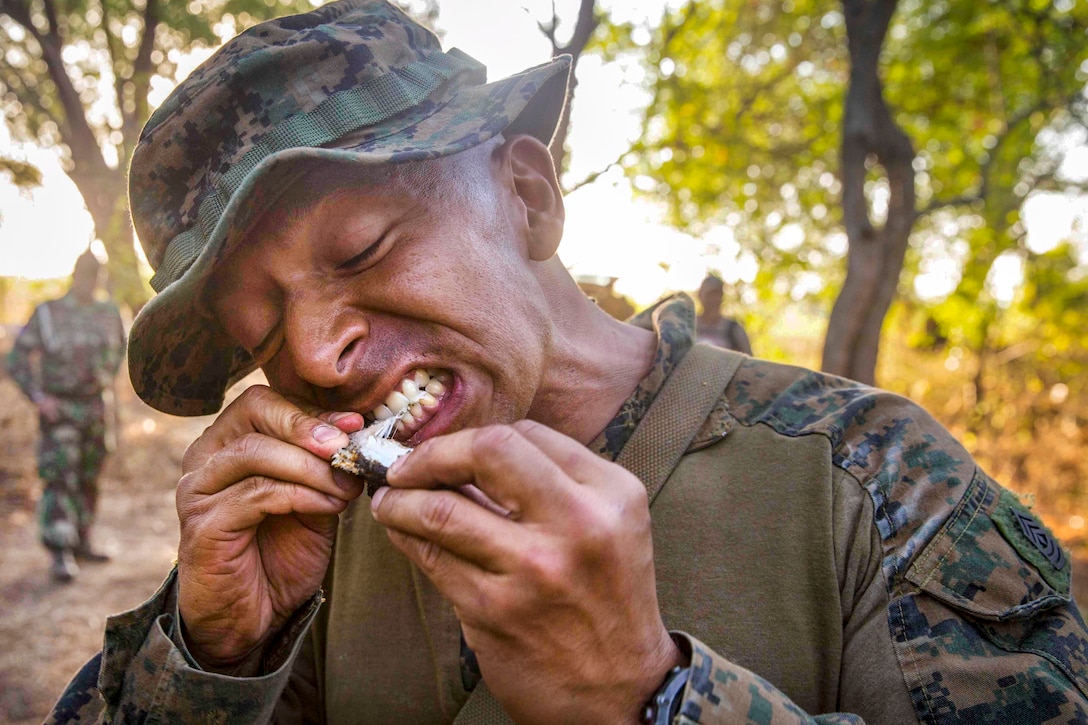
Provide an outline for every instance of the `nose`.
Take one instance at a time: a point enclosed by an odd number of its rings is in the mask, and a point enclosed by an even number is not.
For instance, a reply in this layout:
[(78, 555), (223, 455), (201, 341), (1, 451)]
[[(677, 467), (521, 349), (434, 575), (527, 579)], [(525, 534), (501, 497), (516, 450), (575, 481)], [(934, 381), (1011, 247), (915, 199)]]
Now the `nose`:
[(352, 374), (354, 358), (361, 353), (369, 333), (369, 325), (364, 312), (347, 304), (342, 298), (316, 290), (294, 296), (287, 301), (284, 319), (284, 342), (296, 375), (313, 385), (323, 388), (335, 388), (347, 382)]

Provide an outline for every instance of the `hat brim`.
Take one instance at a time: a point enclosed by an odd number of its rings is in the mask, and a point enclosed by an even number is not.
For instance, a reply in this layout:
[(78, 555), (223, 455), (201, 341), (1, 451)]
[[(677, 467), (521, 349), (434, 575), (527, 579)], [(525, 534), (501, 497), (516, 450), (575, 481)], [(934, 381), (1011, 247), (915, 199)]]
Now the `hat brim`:
[[(334, 146), (289, 148), (266, 157), (245, 177), (227, 203), (206, 244), (189, 269), (144, 306), (134, 319), (129, 340), (129, 374), (136, 392), (150, 407), (177, 416), (211, 415), (221, 409), (226, 390), (257, 367), (252, 359), (199, 304), (206, 283), (217, 263), (233, 250), (241, 237), (235, 231), (248, 228), (280, 199), (292, 182), (315, 162), (364, 167), (409, 162), (451, 155), (478, 145), (500, 134), (531, 134), (547, 144), (551, 139), (565, 103), (570, 59), (564, 56), (505, 79), (460, 90), (431, 115), (381, 137), (348, 137)], [(486, 120), (482, 126), (464, 123), (473, 117)]]

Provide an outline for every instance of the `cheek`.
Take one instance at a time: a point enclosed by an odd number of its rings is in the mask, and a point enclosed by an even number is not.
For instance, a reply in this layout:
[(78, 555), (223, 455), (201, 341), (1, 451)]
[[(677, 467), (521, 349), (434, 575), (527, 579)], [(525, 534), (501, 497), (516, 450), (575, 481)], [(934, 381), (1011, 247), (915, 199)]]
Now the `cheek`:
[(289, 397), (295, 397), (305, 400), (310, 400), (310, 386), (303, 381), (294, 371), (292, 366), (287, 362), (288, 356), (281, 352), (261, 366), (261, 370), (265, 376), (271, 388), (282, 395)]

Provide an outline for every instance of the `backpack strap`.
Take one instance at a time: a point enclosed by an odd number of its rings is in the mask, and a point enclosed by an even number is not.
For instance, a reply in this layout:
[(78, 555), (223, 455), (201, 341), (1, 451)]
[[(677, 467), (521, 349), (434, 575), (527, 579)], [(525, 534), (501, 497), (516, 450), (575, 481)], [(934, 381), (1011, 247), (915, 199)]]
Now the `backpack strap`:
[[(748, 356), (700, 343), (693, 345), (655, 398), (646, 414), (622, 450), (616, 462), (638, 477), (646, 486), (651, 505), (741, 364)], [(512, 721), (481, 679), (454, 720), (453, 725), (513, 725)]]
[(748, 356), (736, 352), (699, 343), (693, 346), (659, 392), (642, 420), (615, 461), (637, 476), (646, 486), (651, 505), (741, 364)]

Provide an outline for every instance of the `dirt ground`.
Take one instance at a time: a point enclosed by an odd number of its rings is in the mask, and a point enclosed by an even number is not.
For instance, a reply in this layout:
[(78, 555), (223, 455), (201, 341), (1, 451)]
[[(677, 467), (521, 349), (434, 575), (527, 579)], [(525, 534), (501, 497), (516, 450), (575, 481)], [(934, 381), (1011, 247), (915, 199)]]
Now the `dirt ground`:
[(120, 421), (117, 451), (108, 459), (102, 475), (96, 545), (114, 558), (107, 564), (84, 564), (74, 583), (53, 583), (48, 572), (50, 557), (38, 542), (34, 508), (40, 493), (34, 457), (37, 433), (35, 412), (10, 380), (0, 378), (0, 723), (23, 725), (41, 722), (71, 676), (100, 649), (107, 615), (133, 608), (153, 593), (170, 569), (176, 552), (178, 528), (174, 504), (174, 490), (185, 448), (210, 422), (210, 418), (184, 419), (163, 415), (145, 406), (123, 382), (118, 386)]
[[(37, 433), (35, 412), (10, 380), (0, 378), (0, 724), (21, 725), (40, 723), (70, 678), (84, 662), (100, 650), (106, 616), (135, 607), (155, 591), (170, 568), (176, 552), (178, 531), (173, 493), (185, 447), (211, 422), (211, 418), (182, 419), (160, 414), (141, 403), (123, 379), (119, 381), (117, 397), (120, 419), (117, 451), (108, 460), (102, 476), (97, 545), (114, 557), (108, 564), (84, 565), (78, 578), (70, 584), (55, 584), (48, 575), (49, 557), (37, 540), (34, 510), (40, 487), (35, 470), (34, 452)], [(1074, 580), (1082, 606), (1088, 599), (1088, 561), (1078, 561)]]

